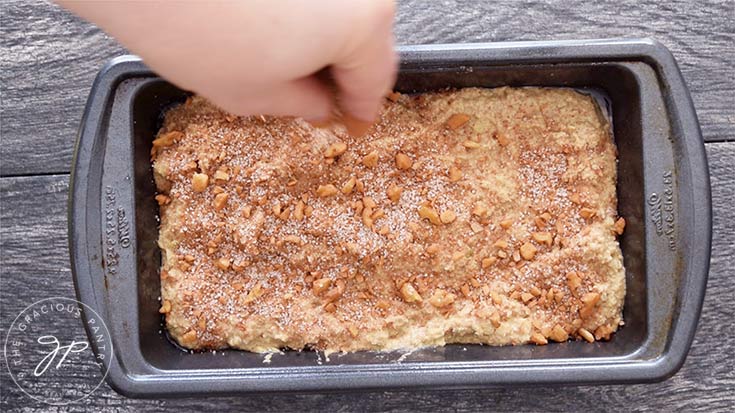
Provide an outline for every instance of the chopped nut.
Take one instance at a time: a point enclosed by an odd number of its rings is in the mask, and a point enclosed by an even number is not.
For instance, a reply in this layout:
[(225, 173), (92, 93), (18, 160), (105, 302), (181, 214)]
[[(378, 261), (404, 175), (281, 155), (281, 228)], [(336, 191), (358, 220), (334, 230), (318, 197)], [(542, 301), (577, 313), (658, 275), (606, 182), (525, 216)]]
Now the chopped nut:
[(406, 155), (400, 152), (398, 152), (395, 157), (395, 159), (396, 167), (400, 170), (407, 170), (411, 168), (413, 164), (413, 161)]
[(504, 229), (508, 229), (512, 226), (513, 222), (513, 220), (509, 219), (505, 219), (501, 221), (500, 221), (499, 225)]
[(590, 292), (583, 295), (580, 299), (584, 306), (579, 310), (579, 314), (582, 319), (586, 319), (590, 317), (593, 313), (595, 308), (601, 297), (599, 293), (594, 292)]
[(546, 222), (548, 222), (550, 221), (552, 217), (550, 213), (549, 212), (545, 212), (541, 214), (540, 217), (542, 219)]
[(362, 212), (362, 220), (364, 225), (370, 228), (374, 227), (373, 226), (374, 221), (372, 217), (373, 212), (372, 208), (368, 207), (365, 207)]
[(474, 221), (471, 221), (469, 224), (470, 228), (474, 233), (478, 233), (482, 231), (483, 227), (478, 223)]
[(481, 262), (481, 267), (484, 269), (488, 268), (493, 265), (497, 262), (497, 258), (495, 257), (486, 257), (488, 258), (484, 258)]
[(412, 284), (408, 283), (404, 283), (400, 290), (402, 296), (405, 301), (409, 303), (416, 302), (422, 302), (422, 298), (418, 292)]
[(454, 222), (457, 218), (455, 213), (450, 210), (446, 210), (441, 213), (440, 218), (441, 222), (445, 224), (448, 224)]
[(355, 186), (356, 182), (356, 178), (353, 176), (347, 181), (343, 185), (341, 190), (343, 194), (350, 194), (353, 190)]
[(220, 193), (215, 196), (214, 203), (215, 210), (222, 210), (225, 206), (227, 202), (228, 198), (228, 194), (226, 193)]
[(302, 220), (304, 217), (304, 213), (305, 205), (303, 201), (299, 200), (296, 205), (294, 209), (294, 212), (293, 217), (297, 220)]
[(214, 175), (214, 176), (215, 181), (228, 181), (230, 177), (229, 176), (225, 171), (221, 170), (217, 170)]
[(524, 303), (527, 303), (535, 297), (530, 293), (526, 292), (524, 292), (521, 294), (521, 298)]
[(576, 204), (581, 204), (581, 200), (579, 195), (575, 193), (572, 193), (569, 198), (571, 202), (575, 203)]
[(318, 295), (325, 291), (330, 287), (331, 283), (331, 279), (326, 278), (322, 278), (314, 281), (312, 285), (312, 289), (314, 294)]
[(495, 312), (493, 312), (490, 316), (490, 320), (493, 325), (495, 328), (499, 328), (501, 324), (501, 320), (500, 315), (497, 311)]
[(328, 185), (319, 185), (319, 186), (316, 192), (319, 197), (327, 197), (332, 196), (338, 193), (337, 189), (334, 185), (330, 184), (326, 184)]
[(439, 252), (440, 246), (437, 244), (432, 244), (426, 248), (426, 252), (433, 255)]
[(537, 248), (532, 244), (528, 242), (525, 242), (520, 248), (520, 255), (526, 260), (532, 260), (537, 252)]
[(215, 266), (222, 270), (227, 270), (230, 266), (230, 259), (226, 258), (221, 258), (215, 261)]
[(325, 296), (325, 299), (330, 302), (338, 300), (343, 294), (346, 288), (345, 282), (342, 280), (337, 280), (335, 287), (330, 289)]
[(431, 207), (427, 205), (420, 205), (418, 212), (419, 216), (424, 219), (428, 219), (432, 224), (437, 225), (441, 225), (441, 220), (439, 215), (436, 210)]
[(346, 152), (348, 146), (343, 142), (336, 142), (329, 146), (323, 155), (327, 158), (334, 158), (339, 156)]
[(462, 293), (464, 296), (469, 298), (471, 293), (470, 286), (467, 284), (463, 284), (460, 289)]
[(549, 338), (557, 342), (564, 342), (568, 340), (568, 333), (558, 324), (556, 324), (552, 329), (549, 335)]
[(519, 251), (517, 250), (515, 251), (513, 251), (512, 255), (513, 261), (517, 263), (521, 261), (521, 256)]
[(532, 342), (537, 345), (544, 345), (548, 344), (548, 342), (546, 338), (541, 334), (537, 332), (531, 334), (530, 338), (531, 342)]
[(450, 129), (455, 130), (462, 126), (470, 120), (470, 116), (466, 114), (458, 113), (460, 114), (452, 114), (448, 119), (446, 123)]
[(482, 218), (483, 217), (485, 217), (488, 211), (487, 207), (481, 203), (476, 203), (471, 212), (472, 214)]
[(532, 237), (536, 242), (546, 244), (547, 246), (551, 246), (553, 242), (553, 238), (551, 233), (549, 232), (534, 232), (533, 234), (532, 232)]
[(495, 247), (502, 249), (506, 249), (509, 247), (508, 243), (504, 240), (498, 240), (492, 245)]
[(207, 174), (201, 173), (194, 173), (192, 179), (192, 187), (195, 192), (203, 192), (206, 188), (209, 182), (209, 178)]
[(566, 275), (567, 279), (567, 283), (570, 290), (574, 293), (575, 290), (580, 286), (581, 286), (581, 279), (577, 273), (575, 272), (570, 272)]
[(590, 343), (594, 343), (595, 339), (592, 333), (591, 333), (587, 330), (583, 328), (579, 328), (577, 332), (584, 339)]
[(620, 217), (614, 224), (613, 228), (615, 233), (618, 235), (622, 235), (624, 231), (626, 224), (626, 220), (622, 217)]
[(501, 305), (503, 301), (503, 299), (501, 295), (495, 291), (491, 291), (490, 294), (492, 300), (495, 305)]
[(497, 141), (500, 146), (503, 147), (507, 146), (510, 142), (506, 135), (500, 131), (496, 131), (493, 135), (493, 136)]
[(357, 327), (353, 325), (349, 325), (347, 328), (349, 332), (353, 338), (357, 337), (359, 333), (359, 331)]
[(611, 327), (607, 325), (602, 325), (597, 328), (594, 333), (595, 339), (600, 340), (609, 340), (611, 334), (613, 333), (614, 329)]
[(468, 149), (476, 149), (481, 147), (480, 143), (471, 140), (467, 140), (463, 142), (463, 146)]
[(186, 332), (186, 333), (182, 335), (180, 343), (183, 345), (192, 346), (196, 345), (197, 339), (197, 335), (196, 331), (192, 330), (190, 330)]
[(159, 313), (164, 314), (166, 314), (170, 312), (171, 310), (171, 305), (170, 301), (164, 299), (161, 308), (159, 309)]
[(304, 214), (306, 217), (310, 217), (312, 214), (314, 209), (312, 206), (308, 205), (305, 207)]
[(156, 200), (159, 206), (165, 205), (169, 203), (170, 203), (170, 199), (168, 196), (161, 194), (155, 196), (155, 200)]
[(336, 307), (334, 303), (333, 302), (329, 302), (324, 306), (324, 310), (329, 313), (332, 313), (336, 311)]
[(362, 162), (364, 166), (371, 168), (376, 166), (378, 161), (378, 153), (375, 151), (373, 151), (363, 157)]
[(171, 146), (175, 142), (181, 139), (185, 135), (181, 132), (177, 131), (171, 131), (158, 136), (152, 143), (154, 149), (162, 147)]
[(447, 306), (451, 304), (455, 301), (456, 297), (453, 293), (449, 293), (441, 289), (436, 289), (429, 300), (430, 304), (435, 307), (440, 308)]
[(403, 189), (395, 184), (391, 184), (387, 190), (387, 195), (390, 200), (394, 203), (397, 203), (400, 199)]
[(590, 208), (584, 207), (580, 209), (580, 215), (584, 218), (589, 219), (593, 217), (596, 213), (594, 212), (596, 211)]
[(503, 250), (498, 250), (496, 253), (496, 255), (502, 259), (504, 259), (508, 257), (508, 254)]
[(363, 197), (362, 201), (365, 207), (370, 208), (375, 208), (377, 207), (377, 203), (370, 197)]
[(452, 182), (456, 182), (462, 179), (462, 171), (458, 168), (455, 166), (451, 166), (448, 171), (448, 176), (450, 181)]

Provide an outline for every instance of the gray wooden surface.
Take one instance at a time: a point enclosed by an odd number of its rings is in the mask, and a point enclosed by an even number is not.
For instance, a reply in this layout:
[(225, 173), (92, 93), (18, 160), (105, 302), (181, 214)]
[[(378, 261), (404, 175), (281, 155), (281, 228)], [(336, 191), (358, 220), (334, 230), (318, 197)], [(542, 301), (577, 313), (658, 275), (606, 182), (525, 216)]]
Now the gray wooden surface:
[[(525, 411), (560, 410), (611, 411), (618, 410), (691, 411), (732, 411), (735, 407), (735, 340), (733, 295), (735, 290), (735, 166), (735, 11), (734, 1), (641, 1), (589, 2), (573, 0), (555, 2), (502, 0), (487, 2), (431, 1), (400, 1), (396, 27), (397, 40), (402, 44), (518, 40), (654, 36), (668, 46), (675, 55), (691, 91), (706, 141), (713, 189), (714, 221), (713, 253), (706, 300), (696, 339), (683, 369), (668, 381), (656, 384), (404, 392), (376, 392), (361, 394), (313, 394), (169, 400), (133, 400), (124, 398), (104, 385), (86, 400), (59, 410), (81, 410), (284, 411), (365, 411), (370, 410)], [(0, 326), (3, 339), (13, 318), (26, 306), (44, 297), (74, 295), (67, 254), (66, 204), (70, 164), (76, 131), (93, 76), (105, 61), (125, 50), (96, 28), (47, 3), (0, 0), (1, 59), (0, 76), (2, 111), (0, 122), (0, 277)], [(15, 387), (4, 365), (1, 370), (0, 410), (57, 410), (30, 400)], [(81, 329), (81, 325), (70, 323), (62, 328)]]

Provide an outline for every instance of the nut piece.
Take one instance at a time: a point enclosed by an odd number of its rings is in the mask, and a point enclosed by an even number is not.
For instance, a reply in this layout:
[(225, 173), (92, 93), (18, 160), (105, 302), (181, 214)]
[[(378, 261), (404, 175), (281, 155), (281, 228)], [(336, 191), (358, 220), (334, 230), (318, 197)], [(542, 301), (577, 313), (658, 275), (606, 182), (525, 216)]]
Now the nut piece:
[(534, 232), (533, 234), (532, 232), (532, 237), (536, 242), (546, 244), (547, 246), (551, 246), (553, 241), (553, 238), (550, 232)]
[(454, 114), (449, 117), (446, 123), (450, 129), (455, 130), (462, 126), (470, 120), (470, 116), (466, 114), (458, 113), (460, 114)]
[(580, 211), (580, 215), (584, 218), (589, 219), (596, 215), (595, 210), (591, 209), (592, 208), (583, 207)]
[(496, 263), (498, 259), (495, 257), (491, 257), (493, 256), (485, 258), (481, 261), (481, 267), (484, 269), (488, 268)]
[(373, 151), (363, 157), (362, 162), (364, 166), (371, 168), (376, 166), (378, 161), (378, 155), (376, 151)]
[(456, 182), (462, 179), (462, 173), (460, 169), (455, 166), (451, 166), (448, 171), (448, 176), (450, 181), (452, 182)]
[(230, 264), (230, 259), (226, 258), (221, 258), (215, 261), (215, 266), (222, 270), (226, 270), (229, 268)]
[(472, 214), (482, 218), (486, 216), (488, 211), (487, 207), (483, 204), (478, 202), (479, 203), (476, 203), (471, 212)]
[(347, 151), (347, 145), (343, 142), (336, 142), (328, 147), (324, 154), (325, 158), (334, 158), (341, 155)]
[(159, 309), (159, 313), (164, 314), (166, 314), (170, 312), (171, 310), (171, 305), (170, 301), (164, 299), (161, 308)]
[(394, 184), (391, 184), (387, 191), (387, 195), (390, 200), (394, 203), (397, 203), (400, 199), (401, 194), (403, 190), (402, 188)]
[(582, 301), (583, 307), (579, 311), (580, 316), (582, 319), (586, 319), (590, 317), (593, 313), (595, 308), (601, 297), (599, 293), (595, 292), (590, 292), (583, 295), (580, 300)]
[(500, 221), (499, 225), (504, 229), (509, 229), (513, 224), (513, 220), (509, 219), (505, 219), (501, 221)]
[(171, 131), (160, 135), (152, 142), (153, 148), (158, 148), (162, 147), (171, 146), (175, 142), (181, 139), (185, 135), (181, 132), (177, 131)]
[(222, 210), (225, 206), (227, 202), (228, 198), (228, 194), (224, 192), (216, 195), (214, 200), (214, 204), (215, 210)]
[(214, 175), (215, 182), (216, 181), (228, 181), (229, 179), (230, 178), (228, 173), (227, 173), (223, 170), (217, 170)]
[(314, 281), (312, 287), (314, 294), (318, 295), (325, 291), (330, 287), (331, 283), (331, 279), (326, 278), (322, 278)]
[(504, 133), (499, 131), (496, 131), (493, 135), (493, 136), (497, 141), (500, 146), (503, 147), (507, 146), (510, 142), (510, 141)]
[(544, 345), (548, 344), (548, 341), (542, 334), (538, 333), (532, 333), (530, 338), (531, 342), (532, 342), (537, 345)]
[(567, 279), (567, 283), (570, 290), (574, 293), (575, 290), (580, 286), (581, 286), (581, 277), (575, 272), (570, 272), (566, 274)]
[(353, 190), (355, 186), (356, 182), (356, 178), (354, 176), (349, 179), (349, 180), (345, 182), (341, 190), (343, 194), (350, 194)]
[(626, 224), (626, 222), (624, 218), (620, 217), (614, 224), (613, 228), (615, 233), (618, 235), (622, 235), (624, 231)]
[(420, 205), (418, 212), (419, 216), (424, 219), (428, 219), (432, 224), (437, 225), (441, 225), (441, 220), (439, 215), (436, 210), (431, 207), (427, 205)]
[(467, 149), (476, 149), (481, 147), (480, 143), (471, 140), (467, 140), (463, 142), (463, 146)]
[(583, 328), (581, 328), (576, 332), (584, 339), (590, 343), (593, 343), (595, 340), (594, 335), (587, 330)]
[(413, 164), (413, 162), (410, 157), (409, 157), (405, 154), (398, 152), (395, 157), (395, 159), (396, 167), (400, 170), (407, 170), (411, 168)]
[(317, 190), (316, 192), (319, 197), (327, 197), (332, 196), (338, 193), (338, 191), (336, 187), (335, 186), (331, 184), (326, 184), (328, 185), (320, 185)]
[(159, 206), (165, 205), (169, 203), (170, 203), (170, 198), (167, 196), (163, 194), (159, 194), (155, 196), (155, 200), (156, 200)]
[(447, 306), (453, 303), (456, 298), (455, 294), (446, 292), (446, 291), (441, 289), (437, 289), (433, 294), (429, 300), (430, 304), (435, 307), (440, 308)]
[(568, 340), (568, 333), (558, 324), (556, 324), (553, 328), (549, 334), (549, 338), (557, 342), (564, 342)]
[(445, 224), (448, 224), (454, 222), (457, 218), (455, 213), (450, 210), (446, 210), (441, 213), (440, 218), (441, 222)]
[(202, 173), (194, 173), (192, 177), (192, 187), (195, 192), (203, 192), (207, 188), (209, 181), (209, 175)]
[(409, 303), (416, 302), (422, 302), (422, 298), (418, 292), (412, 284), (408, 283), (404, 283), (400, 290), (402, 296), (404, 300)]
[(520, 248), (520, 254), (523, 259), (528, 260), (532, 260), (537, 252), (537, 248), (532, 244), (528, 242), (525, 242)]

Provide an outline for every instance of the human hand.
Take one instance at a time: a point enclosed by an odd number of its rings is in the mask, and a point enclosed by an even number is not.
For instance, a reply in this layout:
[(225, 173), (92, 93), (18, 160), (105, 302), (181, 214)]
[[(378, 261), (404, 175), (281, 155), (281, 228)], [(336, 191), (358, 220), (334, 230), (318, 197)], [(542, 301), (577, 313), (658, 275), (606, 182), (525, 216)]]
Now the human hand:
[[(143, 3), (122, 1), (94, 2), (61, 0), (62, 5), (103, 28), (132, 51), (140, 55), (150, 67), (178, 86), (204, 96), (224, 109), (238, 115), (268, 114), (301, 116), (316, 123), (330, 120), (336, 105), (346, 121), (372, 122), (377, 114), (381, 99), (394, 84), (397, 64), (392, 31), (394, 5), (392, 0), (302, 0), (183, 2), (156, 1)], [(331, 81), (325, 82), (324, 69), (329, 71)]]

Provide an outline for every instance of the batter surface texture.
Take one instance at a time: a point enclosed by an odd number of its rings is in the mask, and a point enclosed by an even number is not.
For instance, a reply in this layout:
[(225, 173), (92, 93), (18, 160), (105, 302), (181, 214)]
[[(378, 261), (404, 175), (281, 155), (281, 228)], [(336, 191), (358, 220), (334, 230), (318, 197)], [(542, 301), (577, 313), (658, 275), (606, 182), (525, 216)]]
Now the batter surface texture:
[(616, 214), (616, 151), (608, 123), (593, 98), (567, 89), (526, 88), (466, 89), (416, 95), (389, 94), (377, 123), (364, 137), (351, 138), (340, 124), (321, 130), (300, 119), (267, 117), (237, 117), (226, 114), (198, 96), (169, 111), (151, 150), (160, 208), (161, 285), (162, 307), (170, 335), (183, 346), (192, 349), (236, 348), (264, 353), (282, 348), (340, 351), (407, 349), (451, 343), (479, 343), (501, 345), (608, 339), (621, 323), (626, 280), (617, 235), (622, 234), (625, 221)]

